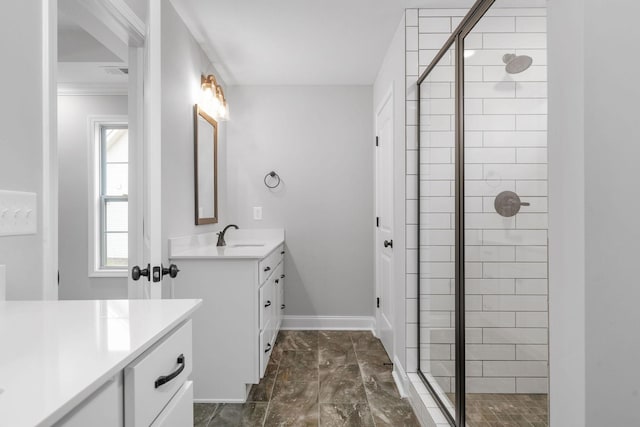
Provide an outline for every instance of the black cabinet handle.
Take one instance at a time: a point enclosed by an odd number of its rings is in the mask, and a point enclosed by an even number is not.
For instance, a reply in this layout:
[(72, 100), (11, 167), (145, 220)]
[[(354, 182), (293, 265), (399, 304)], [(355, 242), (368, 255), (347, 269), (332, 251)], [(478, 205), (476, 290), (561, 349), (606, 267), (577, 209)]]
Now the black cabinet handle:
[(281, 310), (285, 309), (286, 305), (285, 307), (285, 304), (282, 304), (281, 306)]
[(279, 279), (276, 279), (275, 282), (275, 284), (278, 284), (279, 283)]
[(281, 255), (284, 255), (285, 253), (284, 249), (282, 252), (281, 250)]
[(268, 307), (272, 305), (270, 304), (272, 304), (270, 300), (267, 300), (265, 304), (264, 303), (264, 307)]
[(284, 279), (285, 278), (285, 274), (282, 274), (281, 277), (281, 279)]
[(264, 268), (264, 271), (267, 272), (271, 270), (271, 267), (268, 266)]
[(267, 346), (264, 352), (267, 353), (270, 351), (271, 351), (271, 344), (269, 344), (271, 343), (267, 344)]
[(393, 240), (388, 241), (386, 240), (385, 239), (384, 244), (383, 242), (385, 248), (389, 247), (393, 248)]
[(179, 376), (185, 368), (186, 364), (184, 355), (182, 354), (177, 357), (177, 362), (180, 366), (175, 371), (168, 375), (164, 376), (160, 376), (155, 382), (155, 389), (169, 382)]

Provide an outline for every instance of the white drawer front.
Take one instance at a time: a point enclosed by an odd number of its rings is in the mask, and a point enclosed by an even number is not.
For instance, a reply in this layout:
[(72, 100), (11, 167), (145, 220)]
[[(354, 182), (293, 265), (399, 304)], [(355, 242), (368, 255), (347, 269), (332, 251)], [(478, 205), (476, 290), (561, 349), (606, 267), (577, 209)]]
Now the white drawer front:
[[(192, 371), (192, 322), (189, 320), (172, 333), (160, 343), (146, 352), (125, 369), (125, 427), (148, 427), (177, 392), (181, 388)], [(163, 378), (169, 382), (161, 384)]]
[(274, 283), (274, 297), (273, 297), (276, 302), (273, 313), (274, 322), (274, 326), (276, 331), (279, 329), (281, 322), (284, 310), (283, 306), (284, 302), (284, 263), (280, 263), (275, 272), (273, 281)]
[(260, 295), (259, 301), (260, 301), (259, 313), (260, 323), (260, 330), (265, 329), (265, 328), (274, 316), (274, 313), (276, 313), (276, 304), (277, 306), (276, 296), (273, 279), (269, 279), (269, 281), (261, 287), (259, 291)]
[(183, 427), (193, 425), (193, 383), (190, 381), (186, 381), (182, 386), (150, 427)]
[(283, 260), (284, 254), (284, 247), (285, 246), (281, 245), (265, 258), (259, 262), (258, 266), (259, 270), (259, 282), (260, 284), (264, 283), (266, 279), (270, 277), (278, 265)]
[(263, 378), (271, 353), (274, 344), (273, 339), (273, 335), (272, 322), (265, 326), (265, 329), (260, 332), (259, 339), (260, 346), (259, 347), (260, 355), (259, 353), (260, 365), (260, 378)]

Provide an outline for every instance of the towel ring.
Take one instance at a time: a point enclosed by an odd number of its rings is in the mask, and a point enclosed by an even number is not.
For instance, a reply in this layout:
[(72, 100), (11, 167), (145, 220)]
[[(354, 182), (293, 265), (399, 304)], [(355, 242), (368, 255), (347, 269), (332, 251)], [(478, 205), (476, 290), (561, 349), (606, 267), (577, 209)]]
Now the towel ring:
[[(279, 176), (275, 171), (270, 171), (272, 172), (267, 173), (264, 178), (264, 183), (266, 187), (270, 189), (274, 189), (280, 185), (281, 181), (280, 177)], [(271, 185), (267, 182), (269, 178), (275, 179), (275, 183), (272, 182)]]

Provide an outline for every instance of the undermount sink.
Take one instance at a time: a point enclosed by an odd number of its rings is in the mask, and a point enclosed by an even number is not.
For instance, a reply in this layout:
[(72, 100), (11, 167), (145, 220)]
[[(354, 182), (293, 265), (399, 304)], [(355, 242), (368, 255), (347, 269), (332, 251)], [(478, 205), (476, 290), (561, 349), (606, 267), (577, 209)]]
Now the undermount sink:
[(226, 245), (227, 247), (232, 248), (252, 247), (261, 247), (266, 246), (262, 243), (232, 243)]

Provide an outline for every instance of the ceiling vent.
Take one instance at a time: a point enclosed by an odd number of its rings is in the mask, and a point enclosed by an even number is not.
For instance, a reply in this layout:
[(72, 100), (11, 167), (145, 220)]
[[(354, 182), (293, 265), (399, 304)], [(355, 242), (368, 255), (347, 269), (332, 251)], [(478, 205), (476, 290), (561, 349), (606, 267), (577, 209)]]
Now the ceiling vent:
[(103, 69), (107, 74), (112, 75), (128, 75), (128, 68), (124, 67), (110, 66), (106, 66), (108, 67), (103, 67)]

